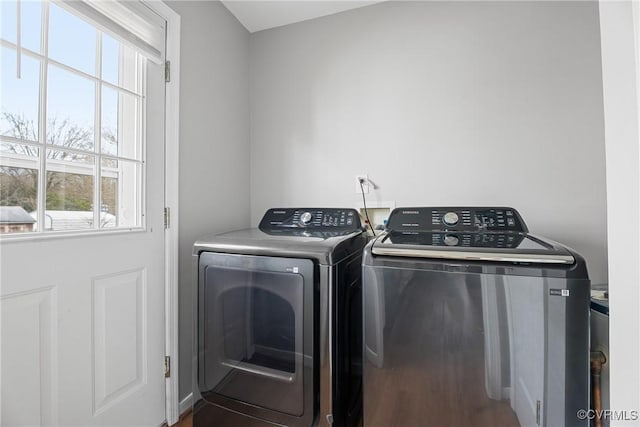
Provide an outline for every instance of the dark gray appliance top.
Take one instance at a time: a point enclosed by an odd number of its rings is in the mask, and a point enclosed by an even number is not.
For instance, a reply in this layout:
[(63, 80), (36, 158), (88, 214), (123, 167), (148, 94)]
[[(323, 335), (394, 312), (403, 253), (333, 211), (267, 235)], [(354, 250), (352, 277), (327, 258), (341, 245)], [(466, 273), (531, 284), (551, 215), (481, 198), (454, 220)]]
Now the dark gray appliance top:
[(268, 210), (261, 221), (259, 228), (244, 229), (205, 237), (195, 242), (193, 252), (195, 256), (204, 251), (239, 254), (313, 259), (324, 265), (332, 265), (362, 249), (367, 242), (357, 211), (353, 209), (315, 208), (277, 208)]
[[(509, 271), (513, 271), (514, 265), (528, 268), (532, 266), (539, 271), (541, 267), (568, 270), (579, 270), (578, 276), (587, 277), (586, 268), (583, 258), (571, 250), (555, 242), (531, 235), (524, 221), (515, 209), (507, 207), (414, 207), (412, 208), (397, 208), (390, 215), (386, 232), (375, 240), (368, 249), (370, 253), (364, 262), (377, 263), (398, 262), (399, 258), (419, 260), (431, 260), (435, 263), (475, 265), (475, 271), (479, 265), (509, 266)], [(487, 267), (479, 270), (487, 271)]]
[(325, 208), (272, 208), (266, 212), (261, 221), (258, 228), (263, 231), (270, 234), (279, 234), (291, 232), (294, 235), (301, 232), (309, 234), (316, 233), (334, 235), (337, 233), (354, 232), (362, 229), (359, 214), (355, 209)]

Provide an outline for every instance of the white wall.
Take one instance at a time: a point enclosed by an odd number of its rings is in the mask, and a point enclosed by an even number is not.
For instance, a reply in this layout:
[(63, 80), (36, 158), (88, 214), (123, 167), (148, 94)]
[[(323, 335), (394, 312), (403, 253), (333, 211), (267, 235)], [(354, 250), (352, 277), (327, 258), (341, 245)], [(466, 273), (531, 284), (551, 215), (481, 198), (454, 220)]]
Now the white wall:
[(181, 92), (180, 115), (180, 263), (179, 267), (180, 283), (180, 352), (179, 357), (180, 399), (184, 399), (192, 390), (193, 309), (193, 290), (195, 285), (191, 269), (192, 243), (202, 235), (247, 227), (249, 223), (249, 97), (248, 92), (249, 34), (220, 2), (178, 1), (168, 3), (181, 17)]
[(254, 226), (268, 207), (298, 205), (357, 206), (362, 202), (354, 190), (355, 174), (368, 173), (380, 188), (369, 195), (371, 201), (395, 201), (397, 205), (511, 205), (519, 210), (533, 232), (572, 246), (587, 258), (592, 279), (598, 284), (607, 281), (605, 167), (598, 3), (514, 2), (388, 2), (251, 35), (251, 215)]
[[(610, 333), (610, 359), (611, 409), (617, 411), (627, 411), (627, 418), (631, 418), (630, 410), (640, 411), (640, 298), (640, 154), (638, 111), (638, 66), (635, 61), (639, 46), (634, 46), (634, 26), (631, 2), (602, 2), (600, 6), (603, 68), (604, 108), (606, 131), (607, 185), (609, 251)], [(638, 425), (638, 419), (629, 419), (625, 421), (612, 422), (612, 425)]]

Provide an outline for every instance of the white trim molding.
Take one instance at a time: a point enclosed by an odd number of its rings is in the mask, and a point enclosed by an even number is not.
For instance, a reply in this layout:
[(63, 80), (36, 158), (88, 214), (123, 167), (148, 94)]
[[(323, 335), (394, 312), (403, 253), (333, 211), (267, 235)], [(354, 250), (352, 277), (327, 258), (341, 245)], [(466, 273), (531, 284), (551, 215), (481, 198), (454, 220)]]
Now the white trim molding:
[(180, 411), (180, 415), (188, 411), (193, 405), (193, 393), (189, 393), (179, 404)]
[(178, 280), (179, 206), (179, 110), (180, 88), (180, 32), (181, 20), (180, 15), (163, 2), (142, 0), (146, 5), (166, 20), (166, 60), (170, 62), (170, 81), (166, 82), (165, 115), (165, 207), (169, 209), (170, 220), (165, 233), (165, 355), (170, 357), (171, 369), (171, 374), (166, 380), (166, 422), (170, 426), (178, 422), (181, 411), (179, 399), (179, 376), (178, 301)]
[(611, 1), (601, 0), (599, 4), (602, 58), (603, 97), (604, 105), (607, 193), (607, 218), (608, 255), (610, 314), (610, 395), (611, 409), (619, 418), (612, 419), (611, 426), (638, 426), (638, 420), (631, 415), (640, 411), (640, 313), (637, 309), (640, 305), (640, 266), (638, 262), (640, 258), (640, 144), (638, 84), (638, 68), (636, 62), (638, 57), (637, 32), (638, 19), (637, 8), (631, 1)]

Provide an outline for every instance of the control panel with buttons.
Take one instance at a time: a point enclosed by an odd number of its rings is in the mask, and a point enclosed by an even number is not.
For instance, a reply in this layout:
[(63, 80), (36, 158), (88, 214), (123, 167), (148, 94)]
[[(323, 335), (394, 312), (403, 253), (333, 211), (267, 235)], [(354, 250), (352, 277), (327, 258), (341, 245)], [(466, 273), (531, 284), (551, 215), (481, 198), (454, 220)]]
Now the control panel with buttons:
[(401, 231), (480, 231), (503, 232), (528, 232), (527, 228), (519, 214), (515, 209), (507, 207), (418, 207), (416, 208), (397, 208), (390, 215), (387, 226), (388, 230)]
[(267, 210), (258, 227), (264, 231), (271, 231), (293, 229), (300, 230), (300, 229), (320, 231), (321, 230), (357, 231), (362, 229), (360, 218), (358, 212), (354, 209), (320, 208), (289, 208)]

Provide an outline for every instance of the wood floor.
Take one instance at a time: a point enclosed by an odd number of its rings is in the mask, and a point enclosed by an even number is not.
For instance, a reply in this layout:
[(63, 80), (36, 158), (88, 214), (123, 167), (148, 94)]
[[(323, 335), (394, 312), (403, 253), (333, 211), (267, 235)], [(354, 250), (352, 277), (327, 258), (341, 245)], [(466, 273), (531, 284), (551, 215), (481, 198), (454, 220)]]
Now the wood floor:
[[(173, 426), (174, 427), (192, 427), (192, 413), (190, 412), (187, 414), (183, 415), (178, 423)], [(358, 422), (358, 427), (363, 427), (362, 424), (362, 420), (360, 420), (359, 424)]]
[(178, 423), (173, 426), (175, 427), (192, 427), (192, 413), (190, 412), (187, 414), (183, 415)]

